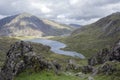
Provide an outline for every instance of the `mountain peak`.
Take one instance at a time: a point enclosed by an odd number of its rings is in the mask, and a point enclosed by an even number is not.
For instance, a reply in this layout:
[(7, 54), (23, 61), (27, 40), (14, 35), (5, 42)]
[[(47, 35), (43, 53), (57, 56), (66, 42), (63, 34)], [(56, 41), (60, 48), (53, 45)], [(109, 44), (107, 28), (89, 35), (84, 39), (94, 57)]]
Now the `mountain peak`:
[(25, 13), (22, 13), (8, 17), (7, 17), (4, 19), (0, 20), (0, 36), (38, 36), (36, 37), (40, 36), (38, 37), (45, 36), (54, 36), (66, 34), (70, 33), (72, 29), (71, 27), (61, 25), (58, 23), (53, 22), (48, 20), (46, 21), (40, 18), (28, 13), (24, 12)]
[(113, 13), (111, 15), (107, 16), (108, 18), (113, 20), (120, 19), (120, 12), (117, 12)]
[[(114, 12), (116, 13), (112, 13), (112, 14), (100, 19), (101, 20), (96, 21), (95, 24), (98, 26), (103, 27), (109, 26), (113, 25), (111, 26), (118, 24), (120, 21), (120, 12)], [(93, 23), (93, 24), (94, 24), (94, 23)]]
[(19, 14), (16, 16), (25, 17), (29, 17), (34, 16), (32, 14), (25, 12)]
[(120, 12), (116, 12), (114, 13), (112, 14), (114, 15), (120, 15)]
[(24, 13), (19, 13), (19, 15), (33, 15), (27, 12), (22, 12)]

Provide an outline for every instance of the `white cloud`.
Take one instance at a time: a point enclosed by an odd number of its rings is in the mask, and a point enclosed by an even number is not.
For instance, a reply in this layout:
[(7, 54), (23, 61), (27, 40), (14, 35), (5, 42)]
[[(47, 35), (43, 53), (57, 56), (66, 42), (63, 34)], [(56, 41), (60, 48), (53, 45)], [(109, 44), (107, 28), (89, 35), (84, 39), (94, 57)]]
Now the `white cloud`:
[(50, 13), (52, 10), (46, 5), (48, 4), (34, 2), (31, 2), (31, 7), (35, 8), (33, 9), (38, 9), (39, 10), (43, 13)]
[(74, 19), (60, 18), (56, 19), (55, 20), (55, 21), (66, 24), (75, 24), (75, 23), (80, 25), (84, 25), (92, 23), (100, 19), (101, 18), (93, 18), (88, 20), (82, 19), (78, 20)]
[[(70, 4), (73, 5), (77, 4), (79, 2), (79, 0), (70, 0)], [(80, 0), (81, 1), (81, 0)]]
[(1, 19), (7, 16), (1, 15), (0, 15), (0, 19)]
[(81, 25), (91, 24), (92, 23), (100, 19), (101, 18), (92, 18), (94, 19), (87, 20), (83, 20), (81, 21)]

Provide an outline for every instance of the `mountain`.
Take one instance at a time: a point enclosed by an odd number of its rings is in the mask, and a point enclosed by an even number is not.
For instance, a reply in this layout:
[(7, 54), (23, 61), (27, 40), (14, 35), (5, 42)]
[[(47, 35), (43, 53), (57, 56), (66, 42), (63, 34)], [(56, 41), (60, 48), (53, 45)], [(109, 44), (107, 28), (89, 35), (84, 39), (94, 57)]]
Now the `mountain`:
[(103, 48), (108, 47), (109, 47), (120, 38), (120, 12), (115, 12), (117, 13), (114, 13), (103, 18), (102, 18), (96, 22), (89, 25), (84, 26), (74, 31), (73, 32), (70, 36), (65, 39), (65, 41), (68, 45), (69, 46), (65, 49), (70, 49), (71, 51), (71, 49), (84, 54), (84, 55), (88, 57), (92, 55), (90, 54), (92, 54)]
[(64, 25), (62, 25), (53, 21), (52, 21), (45, 19), (41, 19), (35, 16), (28, 13), (20, 13), (22, 14), (15, 15), (8, 17), (5, 18), (0, 20), (0, 36), (41, 36), (39, 37), (44, 36), (54, 36), (66, 34), (70, 33), (72, 30), (72, 28)]
[(82, 25), (74, 24), (70, 24), (68, 25), (74, 28), (80, 28), (81, 26)]
[(83, 27), (84, 28), (81, 28), (73, 32), (73, 35), (75, 32), (75, 34), (79, 33), (78, 34), (87, 30), (91, 31), (89, 29), (92, 28), (94, 29), (94, 31), (92, 31), (93, 33), (95, 30), (96, 29), (100, 29), (98, 30), (102, 33), (101, 36), (108, 36), (106, 37), (111, 36), (113, 36), (119, 33), (120, 29), (120, 12), (115, 12), (117, 13), (114, 13), (101, 19), (94, 23)]

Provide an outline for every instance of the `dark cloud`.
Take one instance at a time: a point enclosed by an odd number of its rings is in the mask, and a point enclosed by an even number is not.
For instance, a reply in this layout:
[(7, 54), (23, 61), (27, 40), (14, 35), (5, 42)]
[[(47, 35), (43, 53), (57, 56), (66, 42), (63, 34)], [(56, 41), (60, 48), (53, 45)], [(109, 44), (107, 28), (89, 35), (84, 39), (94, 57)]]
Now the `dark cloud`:
[(2, 18), (4, 16), (10, 15), (14, 15), (19, 13), (26, 12), (40, 16), (40, 17), (52, 19), (63, 23), (74, 23), (85, 24), (93, 22), (99, 19), (100, 18), (112, 13), (117, 12), (115, 11), (120, 11), (120, 0), (0, 0), (0, 18)]

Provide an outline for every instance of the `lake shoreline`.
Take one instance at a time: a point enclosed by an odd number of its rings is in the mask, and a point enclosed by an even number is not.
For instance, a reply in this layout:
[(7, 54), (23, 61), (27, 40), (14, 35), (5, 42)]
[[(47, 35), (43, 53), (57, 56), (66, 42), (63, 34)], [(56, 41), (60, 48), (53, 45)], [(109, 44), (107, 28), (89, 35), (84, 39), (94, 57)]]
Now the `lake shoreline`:
[(78, 53), (74, 51), (70, 51), (60, 50), (66, 47), (67, 45), (63, 43), (58, 41), (45, 39), (41, 38), (35, 38), (33, 39), (24, 39), (24, 41), (35, 42), (36, 43), (40, 43), (44, 45), (50, 46), (51, 47), (51, 51), (52, 51), (57, 54), (60, 54), (70, 56), (77, 57), (83, 59), (85, 59), (85, 55), (84, 57), (81, 53)]

